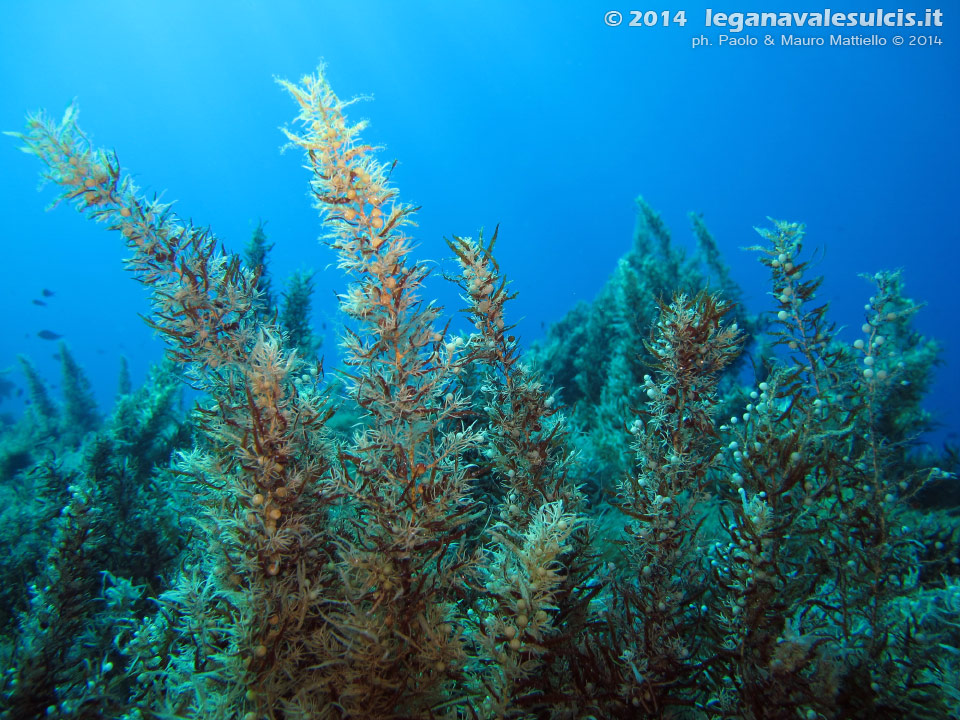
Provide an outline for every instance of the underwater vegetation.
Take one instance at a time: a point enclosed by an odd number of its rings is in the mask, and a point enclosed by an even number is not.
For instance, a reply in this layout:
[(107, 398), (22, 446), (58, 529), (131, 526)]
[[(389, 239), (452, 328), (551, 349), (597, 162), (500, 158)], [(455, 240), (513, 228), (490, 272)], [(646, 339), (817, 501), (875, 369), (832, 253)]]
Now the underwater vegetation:
[[(939, 718), (960, 716), (960, 522), (948, 510), (917, 501), (931, 483), (954, 483), (955, 456), (930, 457), (912, 443), (930, 422), (921, 405), (939, 350), (911, 327), (916, 311), (897, 273), (876, 273), (859, 339), (845, 344), (816, 295), (820, 281), (803, 252), (804, 226), (773, 220), (752, 250), (769, 271), (771, 304), (761, 316), (748, 315), (701, 217), (692, 218), (700, 255), (689, 260), (675, 248), (660, 217), (641, 200), (633, 247), (593, 304), (578, 306), (526, 357), (509, 318), (511, 286), (494, 253), (498, 234), (450, 238), (470, 332), (458, 332), (444, 310), (422, 298), (428, 266), (414, 257), (408, 229), (417, 210), (401, 201), (389, 173), (320, 72), (282, 85), (299, 107), (286, 139), (305, 156), (316, 207), (349, 284), (340, 296), (345, 325), (339, 382), (326, 380), (307, 320), (312, 277), (295, 276), (280, 310), (267, 274), (269, 245), (261, 224), (242, 260), (159, 201), (145, 198), (113, 152), (97, 149), (78, 127), (75, 105), (58, 121), (39, 113), (16, 135), (66, 201), (124, 238), (128, 269), (151, 293), (150, 325), (168, 342), (168, 356), (139, 390), (122, 374), (116, 408), (105, 418), (93, 404), (81, 369), (62, 345), (63, 398), (57, 403), (24, 358), (32, 404), (20, 421), (4, 429), (0, 458), (7, 582), (0, 594), (3, 717), (291, 720), (342, 718)], [(179, 410), (178, 387), (185, 381), (202, 393), (189, 416)]]

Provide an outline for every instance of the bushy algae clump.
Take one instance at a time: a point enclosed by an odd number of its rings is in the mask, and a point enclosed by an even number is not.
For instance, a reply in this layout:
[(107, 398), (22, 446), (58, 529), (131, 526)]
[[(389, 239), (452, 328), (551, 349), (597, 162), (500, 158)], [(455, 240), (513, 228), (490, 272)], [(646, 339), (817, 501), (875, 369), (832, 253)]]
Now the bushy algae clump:
[[(703, 219), (693, 216), (701, 257), (689, 262), (671, 246), (667, 227), (644, 202), (635, 245), (597, 301), (557, 328), (537, 353), (547, 377), (522, 355), (509, 316), (510, 286), (494, 255), (496, 236), (451, 239), (470, 332), (455, 332), (443, 310), (422, 297), (428, 266), (414, 257), (408, 230), (417, 209), (401, 202), (389, 173), (320, 72), (284, 86), (300, 110), (286, 137), (306, 158), (315, 205), (349, 284), (339, 296), (346, 323), (342, 385), (327, 385), (309, 328), (310, 277), (295, 279), (280, 314), (264, 274), (269, 247), (260, 225), (244, 262), (157, 200), (146, 200), (112, 152), (96, 149), (78, 127), (75, 105), (57, 122), (40, 113), (17, 136), (68, 201), (124, 238), (133, 275), (151, 292), (150, 324), (168, 341), (169, 366), (204, 393), (192, 416), (158, 453), (159, 420), (142, 419), (122, 396), (111, 427), (103, 428), (78, 383), (65, 412), (83, 421), (84, 436), (56, 439), (58, 410), (33, 375), (34, 421), (51, 443), (82, 444), (85, 460), (64, 473), (48, 458), (19, 456), (4, 484), (45, 481), (62, 502), (53, 539), (18, 610), (2, 690), (5, 716), (161, 718), (770, 718), (941, 717), (959, 711), (957, 522), (910, 507), (925, 482), (950, 475), (909, 448), (909, 423), (924, 416), (919, 402), (937, 352), (910, 329), (914, 311), (897, 274), (878, 273), (861, 338), (852, 348), (839, 342), (802, 252), (803, 226), (776, 221), (755, 250), (770, 270), (775, 305), (768, 321), (747, 315)], [(105, 539), (153, 524), (177, 559), (155, 552), (150, 579), (115, 560)], [(158, 479), (182, 521), (179, 530), (155, 513)], [(344, 400), (360, 415), (351, 432), (335, 432), (331, 420)], [(613, 318), (618, 334), (600, 338), (592, 318)], [(757, 379), (743, 386), (744, 352), (751, 352)], [(151, 458), (133, 474), (123, 457)], [(718, 292), (698, 290), (707, 275), (717, 279)], [(562, 399), (581, 400), (570, 416)]]

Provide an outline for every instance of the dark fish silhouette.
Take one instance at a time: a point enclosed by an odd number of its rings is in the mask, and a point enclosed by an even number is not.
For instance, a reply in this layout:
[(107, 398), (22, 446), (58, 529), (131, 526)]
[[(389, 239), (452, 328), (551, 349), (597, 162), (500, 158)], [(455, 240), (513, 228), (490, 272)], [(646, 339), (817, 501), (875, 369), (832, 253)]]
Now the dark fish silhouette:
[(48, 304), (47, 303), (41, 300), (36, 299), (32, 299), (32, 303), (39, 306), (45, 306)]
[(38, 337), (45, 340), (55, 340), (60, 338), (64, 336), (48, 330), (42, 330), (37, 333)]
[(55, 293), (49, 289), (43, 288), (42, 291), (42, 295), (45, 297), (50, 297), (54, 295)]

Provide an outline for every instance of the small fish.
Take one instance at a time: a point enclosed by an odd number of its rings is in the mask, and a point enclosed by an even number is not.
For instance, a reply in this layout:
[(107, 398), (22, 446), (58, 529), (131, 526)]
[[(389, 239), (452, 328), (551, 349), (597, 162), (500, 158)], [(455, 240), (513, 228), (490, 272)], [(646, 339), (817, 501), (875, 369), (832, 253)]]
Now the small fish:
[(35, 305), (41, 306), (45, 306), (48, 304), (42, 300), (34, 299), (33, 298), (32, 303)]
[(41, 292), (44, 297), (50, 297), (54, 295), (55, 293), (49, 289), (43, 288)]
[(38, 337), (45, 340), (54, 340), (59, 339), (64, 336), (48, 330), (42, 330), (37, 333)]

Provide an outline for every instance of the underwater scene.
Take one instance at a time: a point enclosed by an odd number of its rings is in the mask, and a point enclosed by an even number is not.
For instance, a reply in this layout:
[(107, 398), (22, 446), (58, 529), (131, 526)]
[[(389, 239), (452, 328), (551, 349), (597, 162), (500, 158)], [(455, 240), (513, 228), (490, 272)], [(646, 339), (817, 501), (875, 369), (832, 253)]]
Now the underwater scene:
[(37, 2), (3, 4), (0, 50), (4, 241), (0, 381), (0, 718), (157, 720), (512, 719), (835, 720), (960, 718), (960, 417), (956, 199), (960, 194), (960, 39), (951, 8), (741, 1), (737, 4), (507, 1)]

